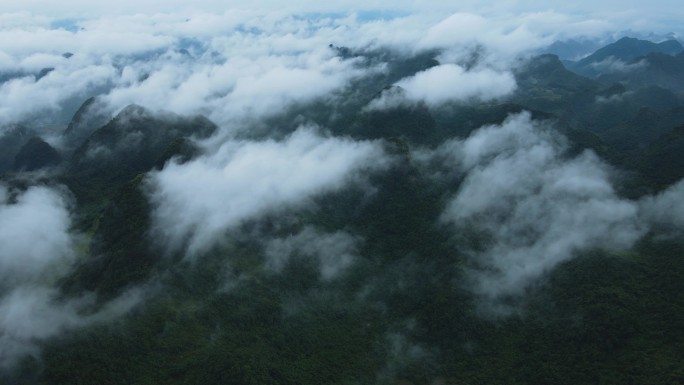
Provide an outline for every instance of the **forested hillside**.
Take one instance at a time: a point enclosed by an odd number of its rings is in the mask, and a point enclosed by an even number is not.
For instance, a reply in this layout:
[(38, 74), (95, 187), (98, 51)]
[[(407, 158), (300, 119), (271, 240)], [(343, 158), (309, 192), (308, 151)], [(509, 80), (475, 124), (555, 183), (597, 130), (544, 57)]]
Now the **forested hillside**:
[[(419, 44), (410, 50), (388, 44), (331, 44), (303, 39), (296, 53), (278, 54), (278, 44), (245, 48), (245, 58), (262, 48), (271, 56), (251, 62), (214, 43), (180, 39), (170, 48), (123, 55), (100, 69), (107, 79), (74, 93), (51, 114), (38, 116), (0, 109), (0, 325), (0, 382), (10, 384), (581, 384), (674, 384), (684, 382), (684, 84), (683, 48), (677, 39), (657, 42), (624, 37), (577, 61), (562, 60), (554, 53), (520, 53), (506, 58), (485, 45), (452, 46)], [(55, 69), (0, 73), (3, 90), (56, 83), (83, 60), (78, 51), (57, 57)], [(164, 82), (187, 75), (165, 95)], [(243, 27), (241, 38), (252, 39), (260, 32)], [(556, 43), (553, 50), (575, 47)]]

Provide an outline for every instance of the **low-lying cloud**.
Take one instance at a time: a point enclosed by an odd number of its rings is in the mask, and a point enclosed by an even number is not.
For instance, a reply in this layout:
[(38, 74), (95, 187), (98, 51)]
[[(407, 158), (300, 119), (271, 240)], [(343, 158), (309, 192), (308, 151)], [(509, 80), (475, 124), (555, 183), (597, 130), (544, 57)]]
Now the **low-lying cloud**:
[[(0, 285), (0, 368), (10, 368), (21, 356), (34, 352), (36, 348), (34, 342), (39, 339), (52, 336), (64, 328), (76, 325), (79, 321), (72, 310), (72, 303), (61, 306), (51, 302), (57, 296), (51, 286), (69, 270), (75, 258), (74, 248), (74, 239), (69, 231), (71, 223), (67, 201), (59, 191), (46, 187), (32, 187), (24, 192), (12, 192), (6, 187), (0, 185), (0, 269), (0, 277), (2, 281)], [(16, 195), (11, 202), (11, 195)]]
[(681, 197), (684, 197), (684, 179), (666, 189), (662, 192), (654, 196), (647, 196), (640, 201), (640, 207), (642, 211), (642, 217), (649, 223), (658, 228), (666, 233), (682, 234), (684, 231), (684, 202)]
[(457, 101), (486, 101), (503, 97), (512, 93), (516, 87), (516, 83), (512, 74), (508, 72), (497, 72), (488, 68), (466, 70), (463, 66), (452, 64), (443, 64), (420, 72), (410, 77), (405, 78), (396, 83), (403, 91), (400, 95), (393, 93), (384, 93), (377, 99), (372, 101), (368, 106), (372, 109), (390, 108), (405, 103), (404, 99), (414, 102), (421, 101), (432, 107), (438, 107), (446, 103)]
[[(393, 64), (377, 58), (342, 57), (329, 44), (359, 53), (389, 49), (401, 57), (435, 49), (439, 65), (377, 87), (395, 85), (368, 104), (369, 109), (391, 108), (406, 103), (424, 103), (433, 109), (452, 102), (489, 101), (505, 98), (517, 89), (511, 66), (520, 55), (576, 33), (602, 34), (616, 26), (609, 21), (547, 11), (527, 13), (518, 18), (491, 9), (488, 16), (468, 12), (417, 14), (371, 19), (355, 14), (293, 16), (266, 3), (272, 11), (227, 10), (221, 2), (209, 1), (213, 12), (193, 10), (158, 12), (159, 4), (143, 1), (147, 14), (105, 16), (67, 21), (26, 13), (0, 15), (0, 128), (18, 123), (50, 122), (64, 125), (81, 102), (96, 94), (102, 111), (114, 112), (131, 103), (181, 114), (203, 113), (219, 125), (225, 143), (187, 163), (172, 162), (148, 175), (146, 192), (153, 208), (150, 236), (169, 250), (193, 258), (219, 244), (228, 232), (266, 213), (309, 208), (317, 195), (335, 191), (390, 163), (380, 143), (328, 136), (316, 128), (302, 126), (284, 140), (242, 141), (232, 134), (256, 121), (288, 111), (289, 107), (323, 98), (331, 106), (352, 81), (385, 71)], [(519, 295), (551, 269), (588, 249), (628, 249), (652, 227), (682, 229), (683, 206), (679, 202), (684, 184), (677, 184), (659, 195), (636, 201), (621, 198), (612, 186), (610, 168), (589, 151), (570, 158), (563, 138), (525, 114), (510, 117), (503, 125), (482, 127), (467, 139), (448, 142), (438, 150), (464, 180), (440, 220), (470, 238), (456, 245), (469, 256), (468, 275), (473, 292), (492, 303)], [(0, 366), (9, 367), (24, 354), (37, 354), (37, 342), (125, 311), (139, 301), (139, 294), (127, 294), (93, 313), (93, 296), (66, 298), (54, 287), (77, 259), (68, 200), (59, 190), (36, 186), (17, 194), (0, 185)], [(295, 235), (269, 241), (265, 247), (266, 267), (279, 272), (295, 255), (317, 259), (322, 279), (333, 280), (354, 263), (361, 239), (345, 231), (323, 232), (308, 226)], [(628, 64), (612, 60), (598, 64), (615, 71), (637, 70), (643, 63)], [(114, 149), (96, 146), (86, 154), (93, 160)], [(84, 1), (69, 1), (70, 9), (82, 9)], [(412, 10), (417, 5), (404, 2), (398, 8)], [(453, 5), (441, 2), (438, 10), (450, 9)], [(42, 2), (30, 1), (33, 8), (46, 6)], [(83, 137), (96, 127), (82, 127)], [(480, 7), (473, 3), (463, 7), (475, 11)], [(132, 2), (125, 2), (127, 9), (137, 8)], [(140, 135), (126, 137), (133, 143)]]
[(185, 249), (188, 255), (194, 255), (213, 247), (228, 230), (265, 212), (305, 206), (315, 195), (341, 188), (365, 170), (371, 170), (383, 167), (387, 160), (379, 143), (366, 141), (356, 142), (349, 139), (322, 136), (313, 128), (301, 127), (282, 142), (271, 140), (259, 142), (227, 141), (215, 154), (202, 157), (184, 164), (170, 163), (163, 170), (151, 174), (149, 181), (149, 196), (154, 205), (153, 215), (154, 235), (174, 249)]
[(265, 248), (266, 267), (275, 271), (280, 271), (285, 267), (292, 257), (298, 255), (308, 258), (315, 258), (318, 264), (320, 275), (323, 280), (332, 280), (352, 264), (357, 257), (360, 238), (343, 231), (328, 233), (321, 232), (311, 227), (306, 227), (300, 232), (287, 237), (274, 239), (268, 242)]
[(440, 221), (453, 227), (458, 248), (466, 254), (469, 262), (466, 269), (467, 287), (480, 297), (487, 311), (506, 312), (511, 311), (509, 299), (519, 298), (548, 272), (560, 264), (582, 253), (596, 249), (616, 251), (629, 249), (650, 230), (660, 234), (680, 234), (684, 228), (684, 205), (680, 199), (684, 191), (684, 180), (656, 195), (630, 200), (619, 196), (613, 186), (615, 172), (589, 149), (576, 156), (568, 156), (567, 140), (554, 129), (552, 123), (532, 121), (528, 112), (510, 116), (502, 125), (483, 126), (465, 139), (446, 142), (432, 154), (446, 160), (447, 167), (456, 168), (457, 179), (463, 179), (457, 193), (450, 199)]
[[(467, 99), (487, 100), (508, 95), (516, 87), (509, 69), (519, 55), (548, 44), (559, 34), (581, 30), (602, 33), (609, 27), (587, 28), (587, 20), (552, 12), (526, 14), (515, 20), (464, 12), (449, 14), (418, 13), (414, 14), (390, 13), (393, 17), (369, 19), (359, 14), (330, 14), (298, 16), (277, 11), (261, 12), (245, 9), (207, 12), (196, 9), (163, 13), (102, 16), (61, 20), (23, 13), (4, 15), (0, 34), (0, 127), (12, 123), (43, 121), (66, 125), (69, 115), (88, 97), (98, 95), (114, 112), (133, 102), (153, 110), (168, 110), (182, 114), (205, 114), (225, 129), (233, 129), (246, 121), (283, 112), (289, 105), (308, 102), (343, 89), (353, 80), (382, 70), (387, 63), (374, 63), (369, 69), (354, 58), (340, 58), (328, 45), (344, 46), (359, 50), (389, 49), (409, 55), (426, 50), (439, 50), (442, 65), (404, 79), (397, 84), (406, 88), (409, 99), (421, 99), (430, 105)], [(482, 65), (467, 69), (460, 65), (475, 53)], [(36, 81), (40, 70), (54, 68), (52, 72)]]
[(13, 191), (0, 183), (0, 294), (0, 371), (10, 369), (25, 355), (39, 355), (39, 341), (56, 336), (65, 331), (123, 314), (140, 301), (143, 292), (135, 288), (93, 312), (94, 296), (86, 293), (76, 298), (63, 297), (56, 287), (57, 282), (70, 272), (77, 257), (75, 245), (79, 237), (71, 232), (70, 200), (61, 189), (39, 186), (32, 187), (22, 192)]
[(545, 124), (532, 121), (527, 113), (510, 116), (502, 125), (482, 127), (465, 140), (446, 144), (441, 151), (451, 151), (454, 163), (464, 176), (462, 184), (442, 216), (442, 221), (456, 227), (458, 231), (480, 237), (468, 251), (471, 261), (470, 274), (474, 292), (495, 302), (506, 297), (516, 297), (549, 270), (584, 251), (596, 248), (618, 250), (630, 248), (648, 229), (639, 222), (639, 203), (620, 198), (612, 187), (610, 169), (590, 150), (572, 158), (566, 157), (564, 139)]
[(0, 269), (1, 287), (10, 287), (29, 282), (40, 282), (60, 275), (74, 260), (74, 240), (69, 231), (71, 222), (68, 207), (68, 203), (62, 195), (47, 187), (33, 187), (18, 195), (13, 203), (8, 202), (9, 191), (4, 187), (0, 197), (0, 220)]
[(629, 63), (620, 59), (610, 56), (604, 60), (596, 63), (592, 63), (590, 67), (600, 73), (625, 73), (640, 70), (645, 68), (649, 65), (647, 60), (643, 59), (635, 62)]

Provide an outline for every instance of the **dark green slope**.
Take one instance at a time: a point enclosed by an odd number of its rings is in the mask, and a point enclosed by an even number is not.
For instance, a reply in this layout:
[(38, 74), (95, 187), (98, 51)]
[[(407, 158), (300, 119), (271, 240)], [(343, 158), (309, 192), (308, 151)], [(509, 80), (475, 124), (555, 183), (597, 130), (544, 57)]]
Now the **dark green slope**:
[(629, 71), (608, 72), (601, 75), (596, 79), (604, 83), (617, 82), (621, 82), (634, 88), (638, 87), (653, 86), (657, 86), (680, 93), (684, 90), (684, 52), (674, 56), (662, 53), (651, 53), (645, 56), (636, 58), (628, 62), (627, 65), (632, 66)]
[(684, 178), (684, 126), (680, 126), (663, 135), (659, 138), (651, 143), (638, 154), (634, 159), (635, 166), (650, 180), (660, 188), (668, 186)]
[[(199, 154), (192, 137), (207, 137), (217, 128), (205, 118), (157, 114), (132, 105), (98, 128), (84, 122), (92, 101), (85, 103), (72, 121), (88, 134), (66, 161), (59, 179), (77, 196), (76, 228), (87, 242), (83, 258), (59, 287), (65, 296), (95, 293), (97, 306), (134, 286), (148, 283), (148, 297), (138, 308), (110, 323), (100, 323), (60, 335), (44, 343), (40, 361), (28, 358), (15, 378), (41, 384), (493, 384), (671, 384), (684, 382), (684, 245), (680, 237), (667, 239), (653, 232), (629, 252), (588, 251), (550, 271), (514, 304), (518, 313), (498, 318), (482, 311), (481, 300), (470, 292), (464, 270), (467, 251), (488, 241), (486, 235), (467, 228), (457, 233), (439, 224), (439, 217), (465, 176), (420, 160), (418, 154), (447, 140), (466, 137), (481, 125), (501, 123), (508, 115), (530, 110), (534, 120), (546, 120), (569, 139), (568, 158), (590, 148), (612, 163), (632, 170), (644, 179), (644, 191), (660, 190), (684, 175), (682, 106), (676, 94), (657, 86), (633, 88), (625, 83), (607, 84), (575, 74), (551, 54), (535, 58), (515, 72), (519, 87), (511, 99), (488, 103), (448, 103), (436, 109), (417, 102), (372, 112), (364, 107), (396, 81), (436, 64), (434, 51), (412, 57), (394, 56), (387, 72), (360, 79), (328, 99), (302, 104), (254, 125), (255, 130), (241, 134), (246, 138), (283, 137), (302, 124), (318, 123), (332, 135), (378, 140), (393, 160), (386, 169), (370, 173), (340, 191), (316, 195), (307, 209), (286, 209), (244, 222), (218, 245), (191, 261), (175, 254), (165, 256), (150, 232), (150, 203), (144, 193), (146, 173), (163, 167), (172, 156), (182, 163)], [(304, 252), (294, 252), (279, 273), (267, 268), (266, 244), (272, 239), (287, 239), (310, 227), (326, 233), (341, 231), (360, 237), (354, 263), (333, 279), (322, 278), (319, 260)], [(359, 52), (334, 47), (342, 57), (358, 57), (363, 65), (388, 59), (382, 51)]]
[(61, 155), (50, 145), (38, 137), (33, 137), (21, 147), (14, 160), (14, 171), (33, 171), (47, 167), (56, 165), (60, 163), (62, 159)]
[(6, 172), (11, 171), (14, 166), (14, 161), (22, 146), (26, 144), (28, 140), (37, 135), (35, 131), (22, 125), (10, 125), (12, 126), (0, 127), (0, 175)]
[(519, 88), (513, 97), (514, 101), (528, 108), (553, 114), (564, 120), (571, 122), (582, 122), (583, 118), (582, 113), (593, 106), (596, 96), (603, 87), (597, 82), (574, 73), (566, 69), (556, 55), (542, 55), (531, 59), (515, 73)]
[(667, 55), (676, 55), (684, 51), (684, 47), (676, 40), (669, 40), (659, 43), (627, 37), (623, 38), (613, 43), (599, 49), (592, 54), (578, 61), (571, 66), (572, 70), (582, 75), (590, 77), (594, 77), (611, 70), (610, 62), (617, 60), (627, 63), (631, 63), (636, 59), (654, 53), (659, 53)]
[(106, 111), (100, 104), (96, 97), (91, 97), (84, 102), (74, 114), (64, 132), (65, 144), (68, 150), (72, 151), (79, 147), (93, 132), (106, 124), (111, 118)]
[(74, 152), (68, 163), (68, 171), (65, 177), (68, 185), (78, 198), (87, 201), (96, 201), (107, 195), (141, 173), (145, 173), (160, 163), (162, 159), (169, 158), (169, 148), (179, 145), (181, 139), (192, 137), (203, 138), (212, 134), (217, 127), (203, 116), (188, 117), (166, 114), (155, 114), (139, 106), (131, 105), (124, 109), (108, 123), (94, 131)]

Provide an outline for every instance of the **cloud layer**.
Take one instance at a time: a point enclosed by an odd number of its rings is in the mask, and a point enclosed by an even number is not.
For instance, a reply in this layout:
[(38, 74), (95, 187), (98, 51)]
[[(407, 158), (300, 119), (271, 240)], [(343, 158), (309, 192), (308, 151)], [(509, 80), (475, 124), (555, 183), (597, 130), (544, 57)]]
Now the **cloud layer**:
[[(53, 127), (66, 125), (70, 116), (86, 98), (99, 94), (114, 112), (133, 102), (155, 110), (164, 109), (183, 114), (204, 113), (225, 129), (233, 129), (248, 120), (281, 112), (294, 103), (304, 103), (343, 89), (352, 80), (382, 70), (387, 63), (377, 63), (371, 68), (361, 67), (358, 59), (338, 57), (328, 44), (361, 49), (388, 47), (406, 54), (432, 49), (442, 50), (439, 60), (442, 65), (403, 80), (397, 84), (406, 87), (410, 99), (423, 99), (429, 104), (472, 98), (485, 100), (506, 95), (515, 88), (510, 69), (518, 55), (551, 43), (554, 39), (577, 34), (601, 35), (617, 28), (610, 23), (547, 10), (523, 13), (512, 17), (477, 11), (482, 5), (464, 6), (455, 13), (445, 12), (446, 4), (424, 12), (388, 12), (389, 17), (367, 17), (343, 7), (341, 13), (293, 14), (271, 9), (223, 9), (224, 4), (209, 2), (203, 5), (221, 10), (208, 12), (199, 5), (193, 10), (175, 7), (146, 14), (144, 2), (126, 3), (133, 9), (139, 7), (143, 13), (98, 13), (99, 8), (74, 2), (87, 16), (70, 19), (56, 19), (52, 16), (39, 16), (41, 11), (0, 14), (0, 108), (0, 126), (18, 122), (49, 124)], [(479, 65), (473, 68), (464, 64), (476, 52)], [(412, 4), (394, 5), (393, 9), (415, 8)], [(41, 69), (55, 69), (40, 78)], [(302, 9), (318, 9), (311, 3)], [(359, 8), (374, 8), (364, 3)]]
[(458, 168), (465, 176), (463, 183), (443, 214), (442, 221), (456, 226), (461, 231), (472, 234), (480, 232), (485, 234), (470, 252), (473, 264), (471, 275), (475, 281), (474, 291), (483, 296), (495, 299), (520, 295), (533, 282), (560, 263), (593, 248), (624, 249), (631, 247), (645, 232), (638, 220), (638, 203), (619, 198), (611, 185), (609, 169), (591, 151), (567, 160), (563, 139), (541, 124), (531, 121), (528, 113), (510, 117), (502, 126), (488, 126), (479, 129), (467, 139), (446, 144), (441, 151), (451, 151)]
[(13, 365), (18, 358), (25, 354), (34, 353), (36, 348), (33, 341), (52, 336), (64, 328), (77, 325), (80, 321), (73, 308), (77, 305), (73, 303), (61, 305), (55, 302), (56, 292), (50, 287), (69, 270), (75, 257), (73, 249), (74, 240), (69, 231), (71, 223), (67, 202), (58, 191), (45, 187), (32, 187), (16, 196), (15, 201), (9, 202), (10, 192), (6, 186), (0, 186), (0, 278), (0, 367), (5, 368)]
[(302, 256), (308, 258), (314, 258), (318, 264), (321, 278), (325, 280), (332, 280), (345, 269), (349, 267), (357, 257), (360, 238), (343, 231), (338, 231), (331, 233), (323, 233), (311, 227), (306, 227), (299, 233), (283, 238), (274, 239), (268, 242), (265, 249), (266, 263), (267, 268), (277, 271), (281, 271), (293, 256)]
[[(280, 10), (283, 4), (258, 0), (251, 9), (225, 10), (225, 2), (206, 0), (190, 9), (176, 0), (160, 5), (146, 0), (97, 6), (78, 0), (53, 5), (32, 1), (6, 7), (17, 14), (0, 14), (0, 136), (5, 126), (21, 122), (48, 134), (61, 131), (82, 101), (95, 94), (109, 115), (134, 102), (152, 110), (168, 110), (180, 114), (204, 114), (220, 125), (220, 133), (198, 158), (182, 164), (175, 160), (148, 175), (145, 192), (153, 207), (150, 237), (173, 253), (194, 258), (221, 243), (227, 233), (264, 214), (309, 208), (317, 195), (339, 190), (392, 162), (379, 143), (331, 136), (322, 128), (302, 126), (284, 139), (238, 140), (255, 123), (288, 111), (291, 107), (318, 101), (335, 111), (351, 82), (387, 73), (391, 59), (344, 56), (328, 45), (351, 48), (354, 53), (392, 50), (392, 55), (407, 56), (434, 49), (438, 65), (388, 83), (397, 86), (369, 103), (369, 108), (388, 108), (404, 103), (424, 103), (433, 109), (454, 102), (502, 100), (517, 89), (511, 70), (519, 56), (574, 33), (600, 35), (629, 26), (653, 27), (653, 20), (680, 20), (681, 12), (620, 13), (610, 21), (611, 7), (582, 1), (579, 9), (513, 2), (494, 7), (477, 1), (465, 2), (456, 11), (451, 3), (439, 1), (416, 12), (416, 2), (397, 2), (387, 17), (348, 12), (352, 9), (371, 10), (386, 6), (378, 2), (296, 5), (297, 16)], [(439, 220), (465, 238), (456, 247), (468, 254), (469, 289), (492, 304), (519, 295), (562, 262), (595, 248), (618, 250), (629, 248), (654, 226), (674, 231), (682, 228), (684, 181), (657, 195), (636, 202), (619, 197), (612, 185), (612, 171), (590, 151), (569, 158), (563, 138), (525, 114), (510, 117), (503, 125), (482, 127), (465, 140), (448, 141), (437, 151), (464, 180)], [(22, 355), (37, 354), (39, 341), (126, 311), (140, 300), (140, 291), (131, 292), (95, 311), (91, 294), (67, 299), (54, 287), (77, 259), (68, 200), (59, 190), (37, 186), (18, 193), (0, 186), (0, 367), (11, 367)], [(346, 231), (326, 232), (307, 227), (289, 237), (267, 240), (263, 246), (266, 267), (278, 272), (296, 256), (316, 259), (322, 280), (334, 280), (357, 259), (361, 238)], [(624, 63), (605, 63), (615, 70), (628, 70)]]
[(281, 142), (270, 140), (259, 142), (230, 141), (223, 144), (216, 154), (203, 157), (185, 164), (170, 163), (162, 171), (151, 174), (149, 182), (149, 197), (155, 205), (153, 215), (155, 226), (154, 234), (160, 237), (166, 244), (185, 249), (190, 256), (211, 248), (230, 229), (265, 212), (305, 206), (309, 200), (317, 194), (338, 189), (354, 179), (360, 172), (379, 168), (387, 163), (380, 144), (372, 142), (355, 142), (348, 139), (323, 137), (312, 128), (302, 127)]
[(0, 370), (12, 368), (24, 355), (38, 355), (40, 341), (58, 335), (66, 330), (81, 327), (122, 314), (140, 301), (143, 292), (137, 289), (127, 292), (93, 313), (94, 296), (85, 293), (81, 296), (73, 298), (65, 297), (55, 287), (58, 281), (69, 273), (77, 257), (75, 245), (79, 237), (71, 232), (70, 204), (63, 191), (55, 188), (36, 186), (21, 192), (11, 191), (0, 183), (0, 284)]

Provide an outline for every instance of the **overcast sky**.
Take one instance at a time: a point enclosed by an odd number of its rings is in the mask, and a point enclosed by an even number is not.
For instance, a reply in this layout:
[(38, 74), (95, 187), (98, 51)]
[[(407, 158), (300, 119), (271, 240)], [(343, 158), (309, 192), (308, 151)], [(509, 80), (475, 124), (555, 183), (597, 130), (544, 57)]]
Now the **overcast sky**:
[(673, 29), (681, 30), (680, 22), (684, 17), (684, 11), (675, 0), (655, 0), (647, 2), (632, 0), (607, 0), (598, 2), (589, 0), (564, 1), (518, 0), (503, 0), (495, 2), (480, 0), (463, 0), (458, 2), (442, 0), (431, 1), (399, 0), (391, 2), (375, 0), (345, 0), (333, 2), (307, 1), (254, 0), (247, 2), (241, 1), (199, 0), (190, 2), (185, 0), (167, 0), (162, 2), (150, 0), (124, 0), (115, 2), (107, 1), (75, 0), (49, 1), (45, 0), (0, 0), (0, 13), (26, 12), (57, 18), (77, 18), (98, 17), (115, 14), (146, 13), (185, 13), (190, 14), (199, 10), (214, 12), (223, 12), (230, 9), (248, 9), (262, 12), (311, 13), (347, 13), (358, 12), (365, 17), (401, 15), (420, 13), (432, 13), (439, 14), (459, 12), (472, 12), (491, 17), (516, 17), (522, 14), (539, 13), (563, 14), (575, 18), (604, 20), (617, 28), (666, 32)]

